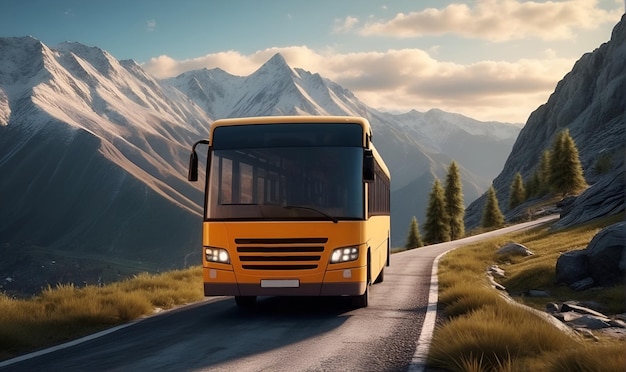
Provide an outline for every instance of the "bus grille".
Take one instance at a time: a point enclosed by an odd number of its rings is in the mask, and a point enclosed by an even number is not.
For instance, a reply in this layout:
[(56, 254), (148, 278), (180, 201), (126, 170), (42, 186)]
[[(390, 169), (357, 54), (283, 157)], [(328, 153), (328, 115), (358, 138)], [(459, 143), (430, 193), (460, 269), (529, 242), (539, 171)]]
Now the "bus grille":
[(320, 259), (324, 249), (324, 244), (329, 240), (326, 238), (240, 238), (235, 240), (239, 259), (242, 264), (242, 268), (246, 270), (305, 270), (318, 268)]

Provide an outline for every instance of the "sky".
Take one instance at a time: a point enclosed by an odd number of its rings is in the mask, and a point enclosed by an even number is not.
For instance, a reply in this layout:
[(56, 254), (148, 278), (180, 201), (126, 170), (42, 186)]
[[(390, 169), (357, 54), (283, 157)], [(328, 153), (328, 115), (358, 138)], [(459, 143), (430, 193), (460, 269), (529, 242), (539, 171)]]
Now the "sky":
[(480, 120), (525, 123), (530, 113), (546, 101), (558, 83), (584, 53), (590, 52), (610, 40), (611, 32), (624, 13), (626, 0), (477, 0), (469, 1), (449, 0), (227, 0), (115, 0), (99, 1), (77, 0), (0, 0), (0, 37), (24, 36), (31, 35), (50, 47), (65, 41), (73, 41), (104, 49), (119, 60), (133, 59), (156, 78), (172, 77), (189, 70), (220, 68), (234, 75), (245, 76), (251, 74), (276, 53), (281, 53), (291, 66), (322, 75), (350, 90), (368, 106), (390, 112), (425, 111), (436, 108), (465, 115)]

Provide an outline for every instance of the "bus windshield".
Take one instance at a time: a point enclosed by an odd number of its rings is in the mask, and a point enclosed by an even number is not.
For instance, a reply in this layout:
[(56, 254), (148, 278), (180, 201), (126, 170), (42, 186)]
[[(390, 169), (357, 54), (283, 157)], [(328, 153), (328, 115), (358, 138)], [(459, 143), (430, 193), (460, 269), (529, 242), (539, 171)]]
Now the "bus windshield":
[(363, 147), (320, 146), (304, 147), (269, 147), (265, 148), (213, 149), (210, 156), (211, 167), (208, 186), (207, 209), (207, 219), (218, 220), (319, 220), (364, 219), (364, 185), (362, 179)]

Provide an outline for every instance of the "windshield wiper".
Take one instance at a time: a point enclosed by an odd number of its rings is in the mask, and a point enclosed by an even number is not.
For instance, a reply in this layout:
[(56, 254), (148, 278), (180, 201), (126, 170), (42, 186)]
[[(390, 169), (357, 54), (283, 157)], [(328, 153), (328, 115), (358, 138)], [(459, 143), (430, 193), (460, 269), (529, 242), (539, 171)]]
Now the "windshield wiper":
[(338, 219), (335, 217), (329, 215), (315, 208), (311, 207), (294, 205), (284, 205), (282, 206), (286, 209), (301, 209), (313, 211), (327, 218), (333, 222), (334, 223), (338, 223)]

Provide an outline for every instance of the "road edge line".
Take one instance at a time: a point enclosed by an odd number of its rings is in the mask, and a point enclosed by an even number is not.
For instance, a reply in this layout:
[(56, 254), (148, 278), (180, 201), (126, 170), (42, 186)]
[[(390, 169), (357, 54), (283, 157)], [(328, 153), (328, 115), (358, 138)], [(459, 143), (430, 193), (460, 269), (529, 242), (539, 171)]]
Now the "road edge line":
[(408, 369), (409, 372), (422, 372), (425, 370), (427, 358), (436, 322), (438, 299), (438, 264), (440, 259), (449, 252), (457, 248), (453, 248), (437, 256), (433, 262), (431, 273), (431, 279), (428, 298), (428, 303), (426, 312), (419, 338), (418, 337), (416, 349)]

